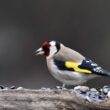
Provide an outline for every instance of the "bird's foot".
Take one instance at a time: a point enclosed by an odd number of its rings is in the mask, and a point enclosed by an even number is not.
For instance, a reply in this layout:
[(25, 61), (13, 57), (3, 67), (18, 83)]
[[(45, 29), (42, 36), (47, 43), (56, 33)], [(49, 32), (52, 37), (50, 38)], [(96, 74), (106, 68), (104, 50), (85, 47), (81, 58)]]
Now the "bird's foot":
[(61, 89), (65, 90), (66, 89), (66, 85), (64, 84), (61, 86), (56, 86), (57, 89)]

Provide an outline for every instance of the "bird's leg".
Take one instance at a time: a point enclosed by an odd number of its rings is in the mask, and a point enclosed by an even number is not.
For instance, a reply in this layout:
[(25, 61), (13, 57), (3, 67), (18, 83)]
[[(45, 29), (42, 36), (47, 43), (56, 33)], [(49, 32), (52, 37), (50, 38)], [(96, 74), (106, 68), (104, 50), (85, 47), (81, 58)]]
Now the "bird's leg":
[(62, 84), (62, 86), (56, 86), (57, 89), (65, 89), (66, 88), (66, 84)]
[(62, 85), (62, 89), (66, 88), (66, 84), (63, 83)]

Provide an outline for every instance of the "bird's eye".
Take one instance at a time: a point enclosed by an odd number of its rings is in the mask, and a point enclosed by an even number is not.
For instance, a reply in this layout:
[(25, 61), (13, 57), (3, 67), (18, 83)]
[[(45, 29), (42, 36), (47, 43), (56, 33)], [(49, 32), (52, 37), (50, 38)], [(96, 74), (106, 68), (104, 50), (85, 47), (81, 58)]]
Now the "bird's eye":
[(43, 46), (41, 47), (45, 50), (49, 49), (49, 47), (47, 46)]
[(42, 48), (44, 51), (44, 55), (48, 56), (50, 51), (49, 47), (51, 46), (49, 45), (43, 45)]

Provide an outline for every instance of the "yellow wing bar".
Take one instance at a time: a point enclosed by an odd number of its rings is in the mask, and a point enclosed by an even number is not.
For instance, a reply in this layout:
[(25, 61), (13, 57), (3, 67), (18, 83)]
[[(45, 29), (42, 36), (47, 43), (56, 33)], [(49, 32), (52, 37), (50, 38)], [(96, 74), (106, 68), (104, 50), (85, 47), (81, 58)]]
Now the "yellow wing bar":
[(82, 69), (78, 67), (79, 65), (79, 63), (71, 62), (72, 61), (67, 61), (66, 63), (65, 61), (65, 66), (68, 68), (72, 68), (75, 69), (73, 70), (77, 72), (88, 73), (93, 73), (91, 71), (86, 69)]

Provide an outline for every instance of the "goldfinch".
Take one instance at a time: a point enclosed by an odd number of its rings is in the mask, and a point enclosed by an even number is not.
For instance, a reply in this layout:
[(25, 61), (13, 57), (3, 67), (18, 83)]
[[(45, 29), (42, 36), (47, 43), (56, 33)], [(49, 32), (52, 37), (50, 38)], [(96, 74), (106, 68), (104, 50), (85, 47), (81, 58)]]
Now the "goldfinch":
[(46, 56), (47, 66), (52, 76), (59, 81), (63, 83), (63, 86), (68, 85), (75, 85), (82, 84), (91, 79), (100, 76), (110, 76), (110, 73), (99, 66), (91, 60), (86, 58), (82, 55), (74, 50), (71, 49), (63, 45), (63, 44), (56, 41), (47, 41), (43, 43), (41, 47), (37, 50), (35, 52), (36, 55), (42, 55)]

